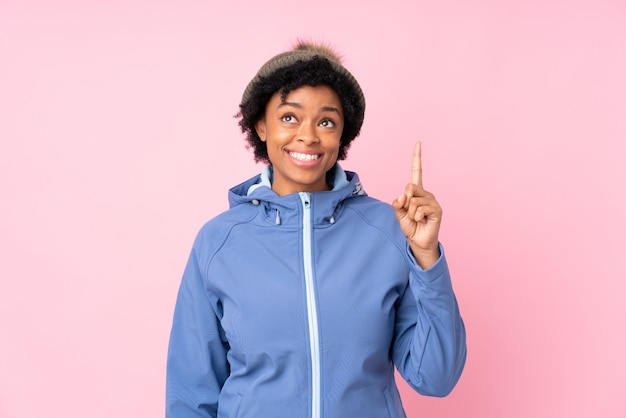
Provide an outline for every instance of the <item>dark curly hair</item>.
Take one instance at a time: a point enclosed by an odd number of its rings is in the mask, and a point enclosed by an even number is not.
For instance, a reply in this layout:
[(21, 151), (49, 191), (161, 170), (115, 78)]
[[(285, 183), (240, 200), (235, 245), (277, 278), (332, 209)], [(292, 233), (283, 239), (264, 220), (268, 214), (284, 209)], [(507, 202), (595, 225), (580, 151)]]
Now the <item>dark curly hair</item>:
[(322, 56), (316, 56), (309, 60), (298, 61), (288, 67), (278, 69), (268, 77), (262, 77), (250, 94), (249, 99), (239, 105), (240, 110), (237, 115), (242, 133), (246, 134), (247, 147), (254, 150), (255, 161), (270, 163), (266, 143), (261, 140), (256, 131), (254, 124), (264, 116), (267, 104), (274, 93), (281, 91), (281, 101), (292, 91), (304, 85), (312, 86), (327, 85), (335, 91), (340, 99), (344, 114), (344, 125), (338, 155), (338, 161), (346, 158), (348, 149), (351, 143), (359, 134), (364, 116), (364, 107), (359, 105), (360, 96), (354, 89), (346, 76), (335, 71), (328, 59)]

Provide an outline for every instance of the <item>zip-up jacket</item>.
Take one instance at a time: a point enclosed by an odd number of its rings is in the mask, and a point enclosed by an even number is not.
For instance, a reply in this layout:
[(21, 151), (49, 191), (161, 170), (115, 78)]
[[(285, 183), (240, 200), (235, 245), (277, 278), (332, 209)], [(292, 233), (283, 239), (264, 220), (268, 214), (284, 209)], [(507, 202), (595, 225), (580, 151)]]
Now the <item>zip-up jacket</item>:
[(216, 417), (223, 418), (300, 418), (405, 417), (394, 376), (394, 365), (410, 386), (423, 395), (445, 396), (452, 390), (461, 375), (466, 355), (465, 329), (459, 312), (442, 246), (440, 259), (425, 271), (416, 262), (397, 223), (392, 207), (366, 195), (355, 173), (345, 172), (337, 165), (337, 180), (333, 191), (277, 195), (257, 176), (229, 190), (230, 209), (206, 223), (196, 237), (181, 283), (175, 309), (167, 362), (166, 414), (168, 418)]

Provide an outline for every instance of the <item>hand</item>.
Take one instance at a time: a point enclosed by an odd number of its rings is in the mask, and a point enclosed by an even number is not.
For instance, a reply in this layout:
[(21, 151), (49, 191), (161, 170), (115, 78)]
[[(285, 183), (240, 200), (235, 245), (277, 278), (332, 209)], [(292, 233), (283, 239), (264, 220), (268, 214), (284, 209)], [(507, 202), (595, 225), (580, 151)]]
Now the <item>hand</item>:
[(433, 194), (424, 190), (422, 183), (421, 142), (418, 141), (415, 145), (413, 153), (411, 173), (411, 183), (406, 185), (403, 195), (391, 202), (401, 229), (407, 239), (414, 256), (422, 268), (426, 269), (434, 264), (440, 256), (438, 236), (442, 217), (442, 209), (436, 200)]

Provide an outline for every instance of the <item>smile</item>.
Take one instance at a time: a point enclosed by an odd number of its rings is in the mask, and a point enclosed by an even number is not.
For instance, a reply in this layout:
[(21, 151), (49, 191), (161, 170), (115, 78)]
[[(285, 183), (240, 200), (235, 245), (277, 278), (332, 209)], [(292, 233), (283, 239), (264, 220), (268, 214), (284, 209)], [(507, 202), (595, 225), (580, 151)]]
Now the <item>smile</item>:
[(296, 152), (289, 152), (289, 155), (294, 158), (301, 161), (311, 161), (316, 160), (321, 156), (318, 154), (308, 154)]

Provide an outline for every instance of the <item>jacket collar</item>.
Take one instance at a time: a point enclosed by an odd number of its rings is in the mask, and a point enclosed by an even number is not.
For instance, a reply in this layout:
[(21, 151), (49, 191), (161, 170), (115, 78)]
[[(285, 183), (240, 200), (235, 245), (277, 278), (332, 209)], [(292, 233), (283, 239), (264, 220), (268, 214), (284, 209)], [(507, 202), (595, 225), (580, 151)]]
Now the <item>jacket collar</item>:
[[(298, 225), (301, 221), (300, 214), (302, 210), (302, 201), (299, 193), (293, 193), (281, 197), (271, 190), (271, 170), (268, 166), (262, 173), (234, 187), (229, 190), (229, 203), (231, 208), (241, 205), (254, 205), (264, 212), (265, 217), (273, 223), (281, 225)], [(315, 224), (325, 224), (334, 223), (340, 215), (342, 202), (355, 196), (366, 195), (356, 173), (343, 170), (340, 165), (336, 163), (333, 179), (333, 189), (329, 191), (307, 193), (312, 210), (312, 219)]]

